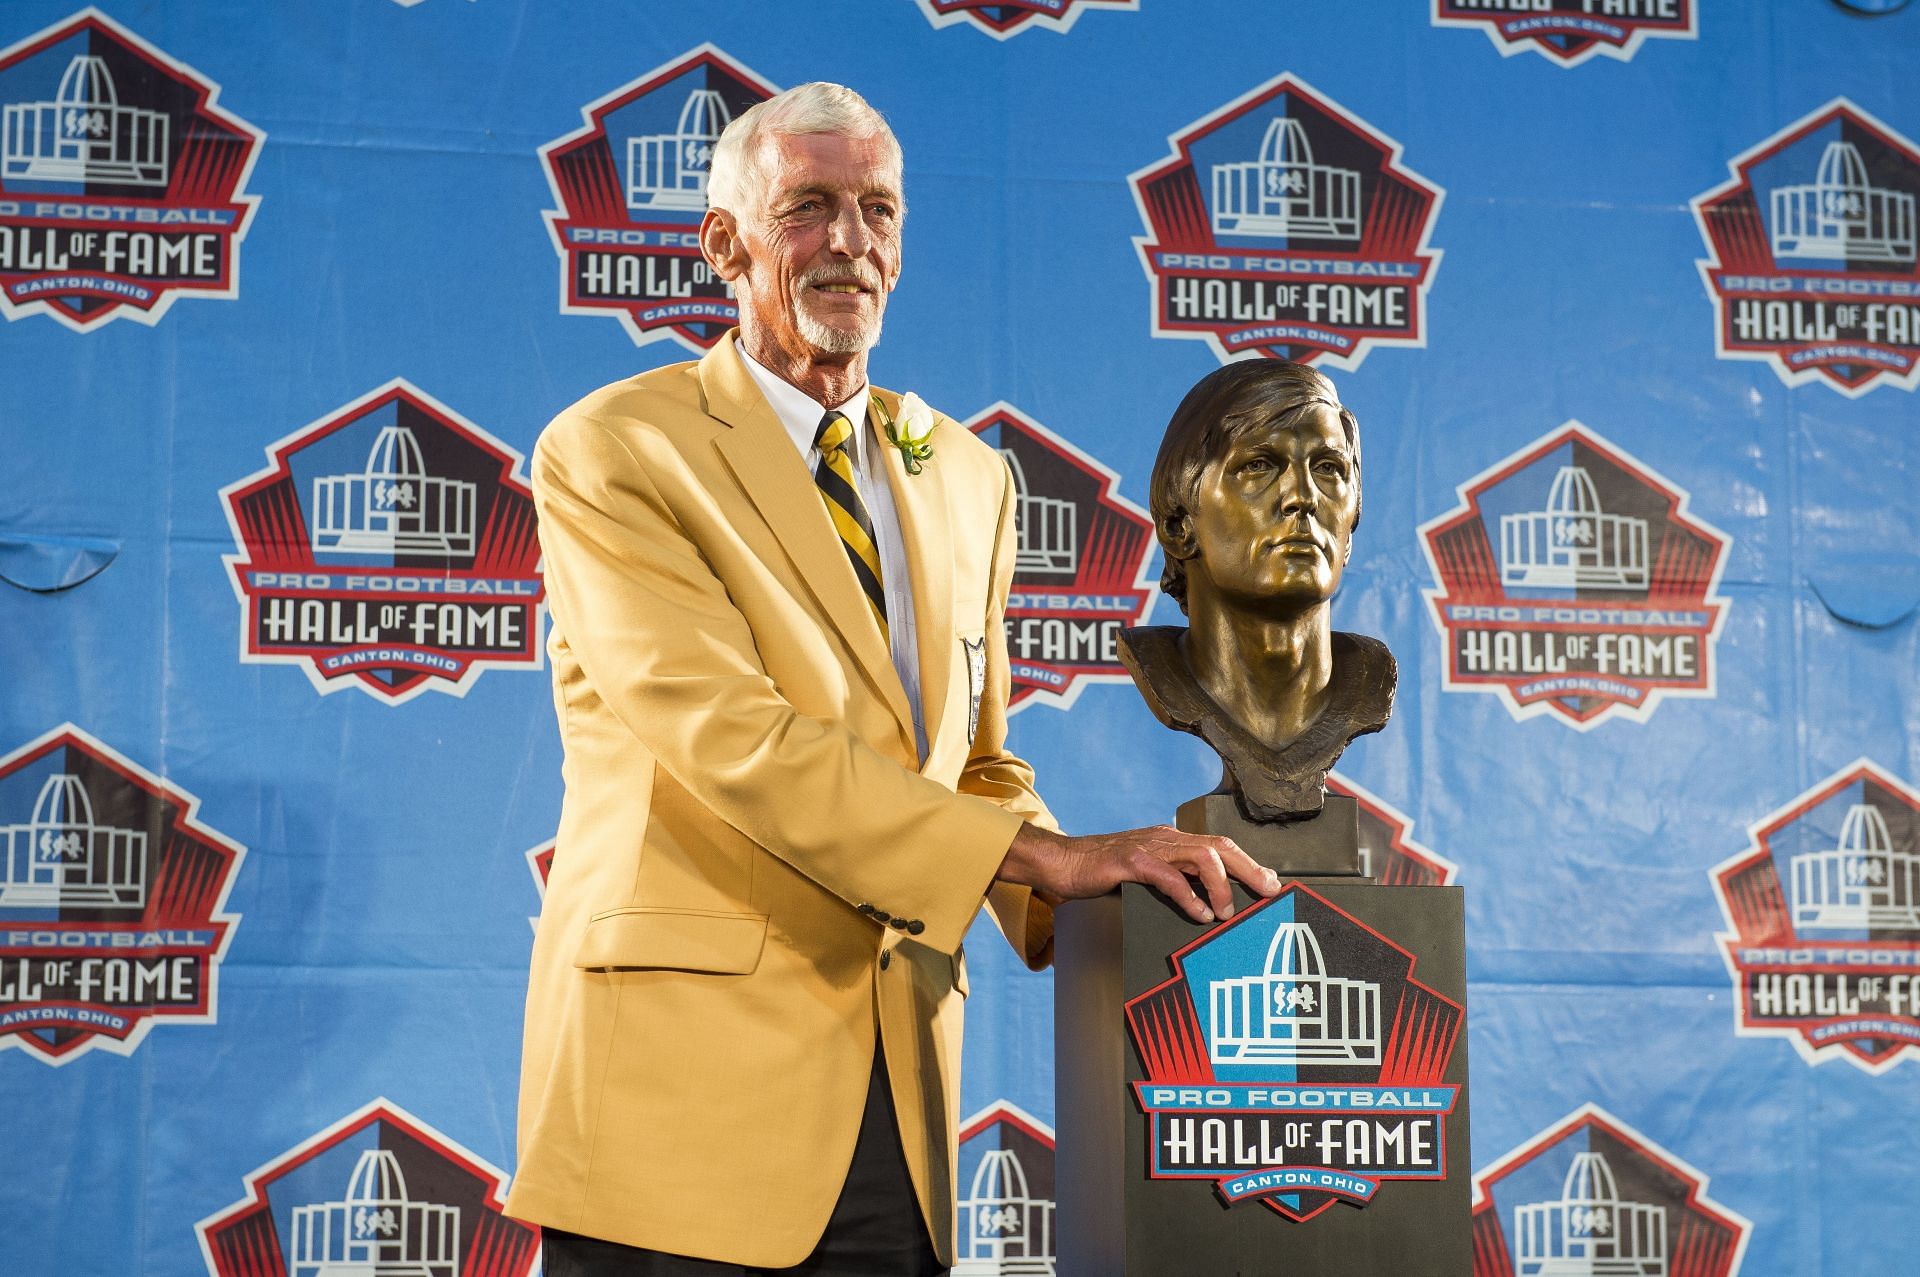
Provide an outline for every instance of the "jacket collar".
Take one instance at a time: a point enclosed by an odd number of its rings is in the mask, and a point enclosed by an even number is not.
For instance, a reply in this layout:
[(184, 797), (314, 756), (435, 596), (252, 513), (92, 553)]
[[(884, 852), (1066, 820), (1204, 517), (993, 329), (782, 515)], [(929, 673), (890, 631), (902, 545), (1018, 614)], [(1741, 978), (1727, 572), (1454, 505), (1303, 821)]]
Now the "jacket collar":
[[(892, 711), (909, 757), (916, 753), (911, 710), (880, 631), (846, 561), (845, 553), (804, 461), (734, 349), (739, 331), (732, 331), (700, 360), (698, 370), (706, 413), (730, 427), (715, 434), (715, 447), (791, 560), (798, 573), (852, 653), (861, 670)], [(903, 531), (917, 596), (936, 591), (935, 583), (923, 576), (919, 510), (908, 513), (901, 484), (895, 481), (895, 496), (901, 500)], [(925, 682), (927, 642), (924, 628), (920, 646)], [(927, 723), (928, 739), (932, 741), (933, 723)]]

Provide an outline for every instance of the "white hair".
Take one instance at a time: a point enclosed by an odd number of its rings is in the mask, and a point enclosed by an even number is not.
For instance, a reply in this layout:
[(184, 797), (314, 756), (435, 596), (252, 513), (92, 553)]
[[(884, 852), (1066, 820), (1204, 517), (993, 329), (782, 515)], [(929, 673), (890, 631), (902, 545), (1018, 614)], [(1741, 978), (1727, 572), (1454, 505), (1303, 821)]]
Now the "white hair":
[(708, 205), (740, 215), (756, 210), (763, 198), (766, 175), (759, 161), (762, 141), (769, 135), (836, 134), (852, 138), (882, 137), (897, 176), (902, 166), (901, 148), (884, 118), (854, 90), (831, 82), (809, 82), (783, 92), (746, 110), (727, 125), (713, 149), (707, 183)]

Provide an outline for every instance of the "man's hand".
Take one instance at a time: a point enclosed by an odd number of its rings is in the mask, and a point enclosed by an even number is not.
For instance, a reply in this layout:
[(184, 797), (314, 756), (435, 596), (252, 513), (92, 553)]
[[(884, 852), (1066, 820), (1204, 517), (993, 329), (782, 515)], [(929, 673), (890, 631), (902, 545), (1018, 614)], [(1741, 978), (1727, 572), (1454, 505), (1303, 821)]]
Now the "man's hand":
[[(1049, 903), (1103, 895), (1126, 882), (1142, 883), (1158, 890), (1195, 921), (1205, 924), (1234, 914), (1229, 877), (1238, 880), (1259, 896), (1274, 896), (1280, 888), (1277, 875), (1253, 861), (1227, 837), (1183, 833), (1165, 825), (1108, 834), (1068, 837), (1028, 824), (1021, 826), (997, 874), (998, 879), (1031, 887)], [(1205, 898), (1193, 888), (1197, 879)]]

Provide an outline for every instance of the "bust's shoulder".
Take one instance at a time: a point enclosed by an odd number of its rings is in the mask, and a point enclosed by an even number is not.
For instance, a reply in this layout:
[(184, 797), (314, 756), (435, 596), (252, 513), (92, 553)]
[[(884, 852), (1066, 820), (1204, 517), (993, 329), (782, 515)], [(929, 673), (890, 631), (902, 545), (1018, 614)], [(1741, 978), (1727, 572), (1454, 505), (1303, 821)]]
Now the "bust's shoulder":
[(1349, 719), (1354, 728), (1349, 736), (1380, 730), (1390, 717), (1397, 688), (1397, 662), (1385, 643), (1373, 637), (1335, 630), (1332, 635), (1334, 680), (1340, 716)]
[(1367, 671), (1384, 670), (1390, 677), (1397, 668), (1397, 663), (1390, 650), (1382, 640), (1354, 632), (1332, 631), (1331, 636), (1333, 657), (1336, 664), (1351, 665)]

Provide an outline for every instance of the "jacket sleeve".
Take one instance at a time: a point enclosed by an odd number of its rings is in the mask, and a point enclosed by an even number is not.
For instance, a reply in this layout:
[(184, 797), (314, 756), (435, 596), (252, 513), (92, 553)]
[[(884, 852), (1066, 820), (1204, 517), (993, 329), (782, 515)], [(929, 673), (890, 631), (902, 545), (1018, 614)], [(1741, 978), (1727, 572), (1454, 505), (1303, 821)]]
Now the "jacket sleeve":
[(595, 691), (676, 782), (753, 842), (852, 904), (875, 902), (895, 916), (923, 922), (918, 941), (949, 953), (957, 950), (1022, 819), (1020, 812), (979, 793), (958, 794), (872, 749), (842, 723), (803, 715), (779, 693), (760, 660), (753, 632), (673, 512), (648, 468), (605, 424), (589, 416), (568, 412), (547, 428), (535, 449), (532, 475), (547, 586), (556, 623)]
[[(993, 562), (992, 590), (987, 621), (987, 671), (978, 724), (970, 755), (957, 786), (960, 793), (977, 795), (1046, 829), (1058, 830), (1057, 823), (1036, 790), (1031, 766), (1006, 748), (1010, 671), (1005, 638), (1004, 615), (1012, 579), (1017, 541), (1014, 501), (1018, 498), (1009, 472), (1005, 473)], [(1051, 908), (1025, 887), (996, 881), (988, 894), (988, 907), (1001, 931), (1031, 969), (1041, 970), (1051, 962), (1053, 923)]]

